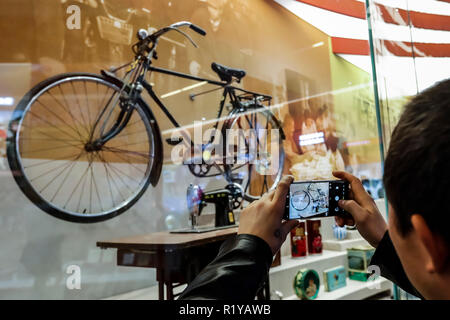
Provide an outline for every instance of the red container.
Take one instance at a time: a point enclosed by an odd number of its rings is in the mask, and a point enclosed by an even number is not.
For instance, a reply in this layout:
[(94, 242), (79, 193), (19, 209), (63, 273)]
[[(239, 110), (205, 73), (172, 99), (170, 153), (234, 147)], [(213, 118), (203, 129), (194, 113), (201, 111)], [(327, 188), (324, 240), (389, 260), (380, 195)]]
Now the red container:
[(321, 221), (319, 220), (308, 220), (307, 223), (307, 230), (308, 248), (308, 252), (311, 254), (321, 254), (323, 246), (322, 245), (322, 238), (320, 230), (321, 228)]
[(307, 255), (307, 241), (305, 229), (305, 223), (301, 222), (298, 227), (294, 228), (291, 232), (291, 253), (293, 258), (302, 257), (308, 256)]

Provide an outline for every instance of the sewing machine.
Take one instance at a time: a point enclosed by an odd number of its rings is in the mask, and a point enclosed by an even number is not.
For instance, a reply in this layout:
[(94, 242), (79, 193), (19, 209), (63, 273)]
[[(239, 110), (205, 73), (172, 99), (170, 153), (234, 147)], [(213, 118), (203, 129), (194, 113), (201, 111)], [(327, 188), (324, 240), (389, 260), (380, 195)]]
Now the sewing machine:
[[(234, 211), (235, 210), (241, 207), (244, 199), (244, 192), (242, 188), (239, 184), (231, 184), (222, 189), (205, 192), (199, 187), (201, 186), (191, 184), (187, 190), (187, 203), (190, 215), (191, 223), (191, 227), (186, 229), (172, 231), (171, 233), (200, 233), (223, 229), (234, 227), (236, 226)], [(201, 214), (203, 210), (208, 204), (215, 204), (215, 227), (202, 227), (198, 226), (198, 218)]]

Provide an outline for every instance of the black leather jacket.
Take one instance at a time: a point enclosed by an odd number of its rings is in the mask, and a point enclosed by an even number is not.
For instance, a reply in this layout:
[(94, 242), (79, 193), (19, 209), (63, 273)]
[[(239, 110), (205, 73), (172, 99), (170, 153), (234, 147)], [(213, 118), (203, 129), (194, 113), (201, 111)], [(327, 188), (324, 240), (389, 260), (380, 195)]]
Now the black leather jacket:
[[(245, 234), (234, 237), (225, 242), (220, 249), (218, 256), (202, 271), (186, 289), (178, 299), (183, 300), (210, 299), (219, 300), (254, 300), (257, 293), (264, 283), (268, 276), (269, 269), (272, 263), (272, 251), (265, 241), (255, 236)], [(371, 265), (379, 265), (382, 276), (392, 281), (404, 290), (416, 296), (421, 297), (408, 279), (401, 265), (388, 233), (386, 232), (371, 261)]]

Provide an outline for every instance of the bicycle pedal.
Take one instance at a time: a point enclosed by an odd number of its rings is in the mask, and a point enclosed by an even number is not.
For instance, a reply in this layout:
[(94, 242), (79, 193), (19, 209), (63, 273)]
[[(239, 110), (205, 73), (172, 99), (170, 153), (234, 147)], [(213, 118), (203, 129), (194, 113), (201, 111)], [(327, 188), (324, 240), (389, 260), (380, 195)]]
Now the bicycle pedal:
[(171, 138), (166, 139), (166, 141), (169, 145), (173, 146), (177, 146), (178, 145), (182, 142), (183, 142), (183, 138), (180, 137), (180, 138), (173, 139)]

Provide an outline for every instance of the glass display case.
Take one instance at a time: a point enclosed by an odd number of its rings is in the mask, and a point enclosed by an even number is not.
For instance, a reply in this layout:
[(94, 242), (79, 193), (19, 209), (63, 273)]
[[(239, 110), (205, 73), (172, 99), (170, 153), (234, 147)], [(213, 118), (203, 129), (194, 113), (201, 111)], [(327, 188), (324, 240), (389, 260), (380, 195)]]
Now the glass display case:
[(383, 132), (383, 138), (386, 148), (389, 144), (389, 138), (399, 118), (403, 106), (411, 97), (431, 86), (437, 82), (448, 78), (449, 60), (448, 16), (450, 11), (448, 4), (440, 1), (431, 1), (425, 2), (410, 0), (397, 1), (394, 7), (385, 1), (375, 1), (371, 0), (367, 2), (370, 7), (371, 32), (373, 37), (372, 46), (372, 56), (377, 84)]
[[(135, 58), (131, 47), (138, 41), (136, 34), (141, 28), (153, 32), (178, 21), (189, 21), (207, 31), (205, 37), (186, 30), (200, 48), (195, 48), (182, 34), (170, 33), (161, 36), (153, 66), (188, 75), (192, 78), (180, 78), (166, 73), (150, 72), (146, 80), (183, 130), (194, 132), (196, 122), (206, 131), (216, 123), (222, 92), (213, 83), (196, 79), (222, 81), (210, 65), (214, 62), (233, 68), (245, 70), (246, 74), (234, 87), (272, 97), (266, 106), (282, 129), (282, 174), (292, 174), (296, 180), (325, 180), (333, 178), (332, 170), (345, 170), (361, 178), (367, 190), (384, 206), (384, 191), (381, 183), (383, 154), (380, 145), (388, 146), (388, 137), (400, 114), (402, 105), (413, 94), (437, 80), (444, 78), (444, 68), (436, 68), (434, 72), (425, 72), (434, 61), (418, 43), (419, 31), (403, 20), (410, 33), (408, 48), (415, 48), (412, 55), (399, 58), (392, 51), (392, 41), (386, 42), (378, 22), (386, 24), (385, 12), (370, 0), (373, 46), (370, 56), (364, 2), (357, 10), (357, 28), (349, 32), (364, 34), (365, 39), (353, 38), (363, 49), (349, 52), (347, 30), (330, 27), (330, 21), (337, 21), (345, 14), (310, 1), (266, 0), (185, 0), (181, 1), (137, 0), (3, 0), (0, 4), (2, 30), (0, 60), (0, 140), (1, 144), (0, 177), (2, 204), (0, 211), (0, 298), (99, 299), (156, 285), (156, 273), (152, 270), (115, 266), (115, 251), (98, 249), (97, 241), (189, 227), (189, 215), (185, 191), (193, 183), (205, 190), (226, 187), (227, 181), (216, 166), (204, 178), (189, 167), (173, 160), (174, 143), (168, 143), (174, 132), (173, 123), (146, 93), (142, 96), (148, 103), (159, 126), (163, 149), (160, 181), (149, 187), (138, 201), (119, 216), (105, 221), (89, 224), (69, 222), (47, 214), (25, 195), (17, 185), (7, 159), (6, 142), (12, 131), (8, 127), (14, 111), (28, 91), (41, 82), (62, 73), (74, 72), (95, 73), (124, 65)], [(66, 285), (74, 265), (81, 269), (81, 290), (72, 290)], [(35, 122), (41, 134), (48, 136), (55, 124), (49, 122), (50, 110), (47, 115)], [(322, 241), (333, 240), (333, 219), (322, 222)], [(378, 90), (374, 92), (371, 59), (375, 62)], [(264, 190), (265, 179), (253, 181), (249, 187)], [(291, 253), (289, 240), (282, 250), (282, 262)], [(345, 265), (343, 254), (332, 255), (324, 244), (325, 252)], [(64, 157), (57, 151), (43, 160), (50, 161)], [(231, 101), (225, 100), (224, 111), (233, 109)], [(88, 102), (97, 96), (85, 89)], [(236, 171), (242, 176), (248, 174), (245, 169)], [(78, 179), (67, 182), (78, 187)], [(208, 206), (203, 216), (214, 211)], [(76, 107), (74, 94), (69, 96)], [(94, 150), (84, 146), (86, 153)]]
[[(373, 75), (376, 86), (375, 90), (382, 146), (381, 150), (388, 151), (390, 137), (398, 121), (404, 106), (412, 97), (436, 83), (449, 78), (450, 62), (450, 46), (449, 25), (450, 5), (444, 1), (426, 1), (404, 0), (393, 3), (389, 1), (375, 0), (367, 0), (366, 4), (368, 9), (369, 32), (371, 39), (371, 56), (373, 67)], [(399, 289), (394, 296), (402, 299), (412, 299), (410, 295)]]

